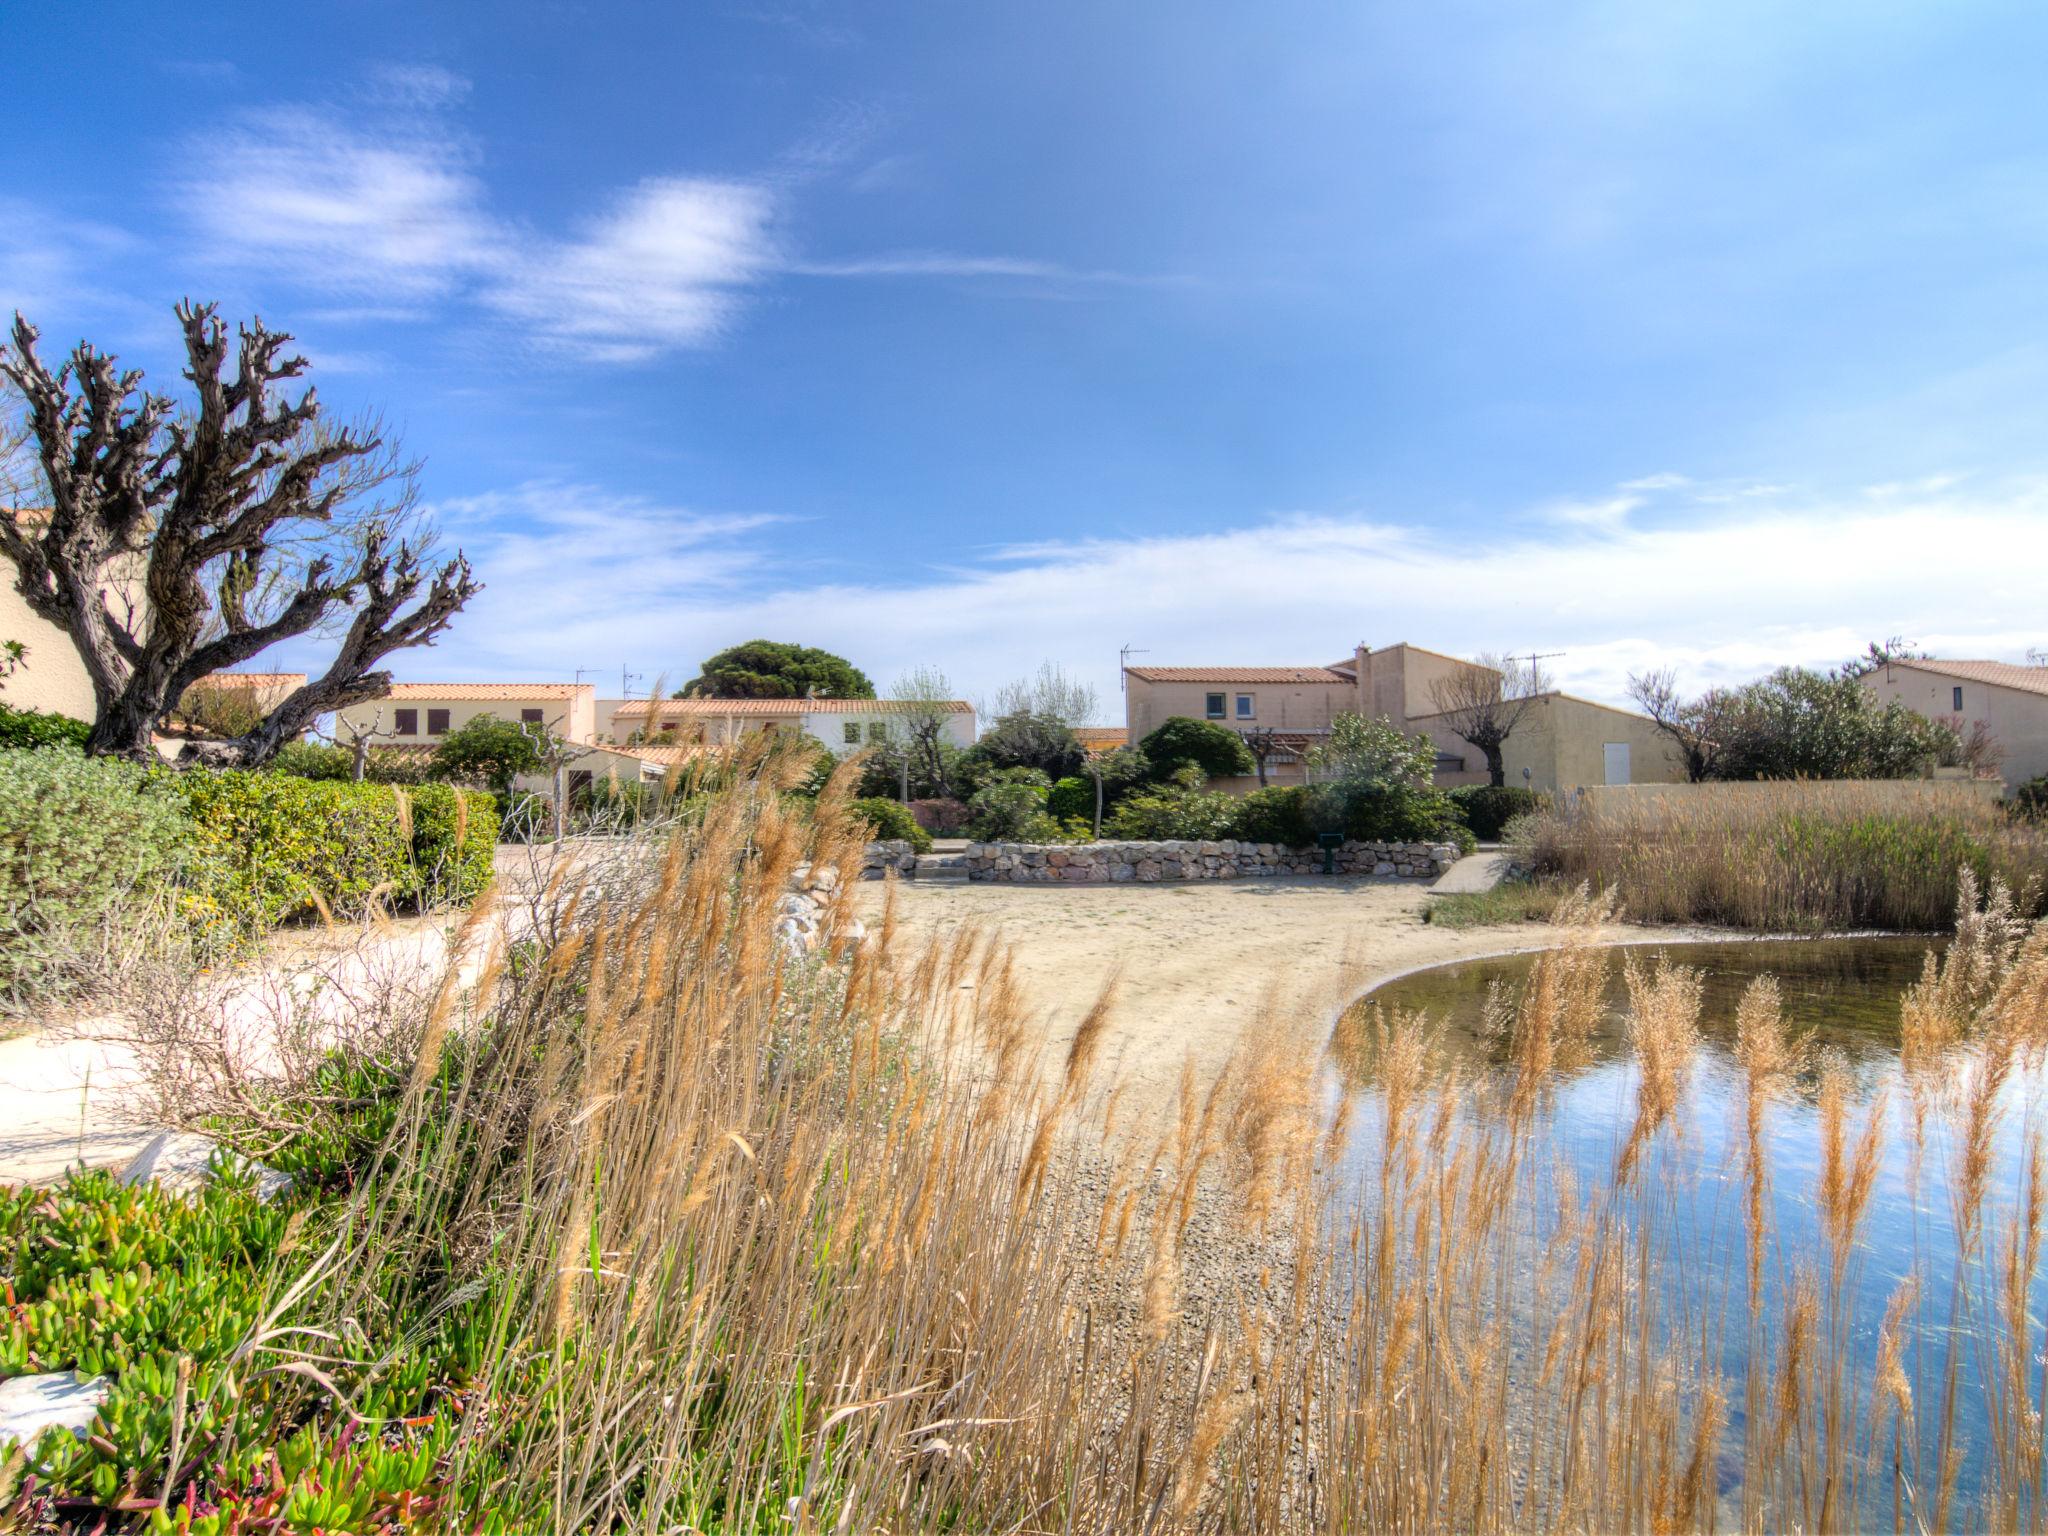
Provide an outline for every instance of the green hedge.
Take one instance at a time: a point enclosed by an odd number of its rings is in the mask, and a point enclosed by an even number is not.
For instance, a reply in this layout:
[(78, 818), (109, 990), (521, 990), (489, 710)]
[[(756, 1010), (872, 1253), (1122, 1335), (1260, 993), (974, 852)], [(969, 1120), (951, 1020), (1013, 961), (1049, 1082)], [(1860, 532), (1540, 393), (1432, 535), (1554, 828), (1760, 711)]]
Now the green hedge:
[(1448, 795), (1466, 824), (1480, 841), (1498, 841), (1508, 821), (1517, 816), (1534, 813), (1548, 804), (1546, 796), (1523, 786), (1465, 785), (1450, 790)]
[(490, 879), (498, 822), (497, 802), (487, 794), (435, 785), (410, 788), (313, 780), (262, 772), (192, 772), (167, 777), (192, 823), (183, 897), (186, 913), (203, 928), (258, 931), (316, 910), (320, 901), (339, 917), (359, 916), (376, 896), (389, 905), (429, 906), (473, 898)]
[(0, 749), (32, 749), (55, 746), (68, 746), (82, 750), (91, 730), (90, 724), (62, 715), (33, 709), (19, 710), (0, 702)]
[(0, 1001), (17, 1008), (32, 999), (58, 999), (73, 990), (104, 938), (170, 880), (179, 866), (189, 827), (178, 803), (147, 770), (125, 761), (86, 758), (67, 747), (49, 747), (27, 751), (0, 751)]

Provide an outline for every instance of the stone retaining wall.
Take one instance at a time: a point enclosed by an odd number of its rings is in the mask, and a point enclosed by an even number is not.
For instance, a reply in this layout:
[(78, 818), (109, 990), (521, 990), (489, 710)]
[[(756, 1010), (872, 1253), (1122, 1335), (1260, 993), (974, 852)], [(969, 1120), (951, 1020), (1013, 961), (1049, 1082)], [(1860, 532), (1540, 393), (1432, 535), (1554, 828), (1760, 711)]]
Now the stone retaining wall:
[(860, 878), (864, 880), (879, 880), (892, 870), (901, 878), (910, 878), (915, 872), (917, 856), (911, 844), (905, 839), (870, 842), (865, 848)]
[[(971, 881), (1023, 883), (1063, 881), (1078, 883), (1143, 882), (1228, 879), (1321, 874), (1324, 852), (1224, 840), (1216, 841), (1107, 842), (1061, 846), (970, 843), (963, 854)], [(1341, 876), (1434, 878), (1461, 856), (1454, 845), (1345, 842), (1335, 853), (1335, 870)]]

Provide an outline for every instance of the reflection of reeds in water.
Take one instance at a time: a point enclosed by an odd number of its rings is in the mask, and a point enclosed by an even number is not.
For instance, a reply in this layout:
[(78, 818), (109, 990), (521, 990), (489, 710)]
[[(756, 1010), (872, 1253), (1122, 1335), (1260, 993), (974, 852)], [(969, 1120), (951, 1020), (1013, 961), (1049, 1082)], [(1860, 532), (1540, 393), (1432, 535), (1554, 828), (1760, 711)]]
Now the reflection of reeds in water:
[[(871, 941), (838, 968), (793, 962), (771, 942), (777, 904), (799, 862), (855, 874), (859, 850), (835, 786), (812, 823), (782, 806), (769, 764), (760, 791), (717, 794), (639, 875), (590, 892), (540, 949), (508, 959), (481, 1020), (434, 1022), (435, 1052), (354, 1206), (350, 1271), (307, 1292), (304, 1321), (342, 1338), (366, 1307), (445, 1308), (478, 1328), (471, 1413), (453, 1455), (480, 1504), (547, 1528), (1056, 1531), (1810, 1530), (2042, 1524), (2039, 1329), (2029, 1312), (2047, 1200), (2039, 1155), (2027, 1157), (2018, 1205), (2001, 1203), (1996, 1152), (2002, 1086), (2048, 1031), (2048, 937), (1993, 900), (1912, 997), (1915, 1141), (1958, 1151), (1948, 1180), (1960, 1248), (1953, 1277), (1917, 1273), (1865, 1317), (1857, 1268), (1888, 1112), (1856, 1103), (1838, 1066), (1821, 1073), (1820, 1238), (1803, 1252), (1772, 1226), (1771, 1119), (1803, 1057), (1768, 982), (1754, 985), (1738, 1016), (1743, 1261), (1703, 1251), (1683, 1196), (1718, 1149), (1687, 1138), (1699, 977), (1668, 964), (1628, 972), (1636, 1102), (1601, 1177), (1580, 1177), (1553, 1121), (1556, 1071), (1585, 1057), (1612, 973), (1584, 902), (1575, 934), (1495, 1009), (1507, 1066), (1479, 1077), (1444, 1066), (1418, 1016), (1357, 1016), (1346, 1027), (1370, 1038), (1374, 1087), (1350, 1135), (1316, 1119), (1318, 1056), (1276, 1015), (1214, 1083), (1185, 1076), (1172, 1112), (1151, 1129), (1103, 1093), (1094, 1072), (1115, 999), (1106, 994), (1057, 1063), (1038, 1059), (1028, 1007), (998, 947), (965, 933), (904, 956)], [(1958, 1510), (1961, 1426), (1987, 1419), (1979, 1509)], [(1956, 1347), (1925, 1359), (1923, 1306), (1953, 1295)]]

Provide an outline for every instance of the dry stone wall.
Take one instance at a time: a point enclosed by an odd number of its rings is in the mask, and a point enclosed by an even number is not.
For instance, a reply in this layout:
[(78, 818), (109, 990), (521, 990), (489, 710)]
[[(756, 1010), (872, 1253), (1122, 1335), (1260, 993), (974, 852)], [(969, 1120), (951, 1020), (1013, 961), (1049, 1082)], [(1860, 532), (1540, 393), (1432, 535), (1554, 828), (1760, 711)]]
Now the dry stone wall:
[[(1214, 880), (1320, 874), (1324, 867), (1322, 849), (1289, 849), (1271, 843), (1178, 840), (1151, 842), (1106, 842), (1061, 846), (970, 842), (963, 855), (971, 881), (1021, 883), (1055, 882), (1096, 883)], [(1334, 852), (1336, 874), (1351, 877), (1434, 878), (1460, 857), (1455, 845), (1346, 842)]]

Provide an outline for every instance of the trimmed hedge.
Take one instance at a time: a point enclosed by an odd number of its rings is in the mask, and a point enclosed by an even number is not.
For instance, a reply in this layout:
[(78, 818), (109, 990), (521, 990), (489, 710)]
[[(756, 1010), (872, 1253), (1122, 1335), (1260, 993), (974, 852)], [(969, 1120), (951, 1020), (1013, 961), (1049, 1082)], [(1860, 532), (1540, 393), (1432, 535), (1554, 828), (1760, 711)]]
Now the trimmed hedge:
[(1548, 804), (1547, 796), (1523, 786), (1466, 785), (1449, 790), (1449, 796), (1466, 824), (1480, 841), (1498, 841), (1508, 821), (1517, 816), (1534, 813)]
[(182, 903), (188, 916), (203, 928), (256, 932), (325, 906), (337, 917), (359, 916), (375, 898), (392, 905), (429, 906), (473, 898), (489, 881), (498, 827), (497, 802), (487, 794), (432, 784), (413, 788), (312, 780), (265, 772), (191, 772), (167, 777), (192, 823)]
[(0, 749), (32, 749), (55, 746), (68, 746), (82, 750), (91, 731), (90, 724), (66, 716), (34, 709), (18, 709), (0, 702)]
[(87, 758), (65, 747), (48, 747), (36, 750), (0, 752), (0, 999), (15, 1008), (33, 998), (58, 998), (72, 991), (103, 936), (176, 873), (189, 829), (179, 804), (146, 769), (124, 761)]

